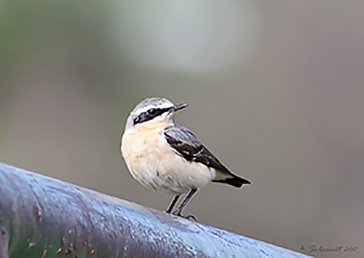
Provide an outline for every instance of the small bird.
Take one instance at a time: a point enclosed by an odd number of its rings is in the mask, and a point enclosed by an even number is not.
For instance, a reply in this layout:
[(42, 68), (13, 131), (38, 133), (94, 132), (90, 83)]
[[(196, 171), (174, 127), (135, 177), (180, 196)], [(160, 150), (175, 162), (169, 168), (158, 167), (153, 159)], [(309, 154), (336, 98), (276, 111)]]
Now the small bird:
[[(225, 183), (239, 188), (246, 184), (251, 184), (248, 180), (235, 175), (226, 168), (196, 137), (190, 130), (175, 123), (174, 122), (174, 113), (187, 107), (186, 103), (174, 105), (169, 99), (154, 97), (142, 100), (131, 112), (127, 119), (124, 133), (122, 137), (121, 148), (122, 155), (131, 174), (137, 181), (149, 189), (175, 195), (170, 204), (166, 212), (178, 216), (189, 219), (197, 219), (192, 215), (183, 215), (182, 210), (195, 193), (210, 182), (214, 182)], [(177, 210), (173, 211), (175, 205), (181, 195), (187, 195)]]

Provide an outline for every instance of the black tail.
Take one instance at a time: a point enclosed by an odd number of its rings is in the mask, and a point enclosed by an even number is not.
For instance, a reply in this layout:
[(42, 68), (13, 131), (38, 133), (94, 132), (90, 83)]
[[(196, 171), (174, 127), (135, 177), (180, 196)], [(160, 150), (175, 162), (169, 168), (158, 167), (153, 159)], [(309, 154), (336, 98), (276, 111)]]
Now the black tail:
[(244, 179), (234, 175), (230, 175), (233, 177), (228, 177), (224, 179), (216, 180), (212, 180), (212, 182), (225, 183), (231, 185), (235, 187), (240, 188), (245, 184), (251, 184), (251, 182), (246, 179)]

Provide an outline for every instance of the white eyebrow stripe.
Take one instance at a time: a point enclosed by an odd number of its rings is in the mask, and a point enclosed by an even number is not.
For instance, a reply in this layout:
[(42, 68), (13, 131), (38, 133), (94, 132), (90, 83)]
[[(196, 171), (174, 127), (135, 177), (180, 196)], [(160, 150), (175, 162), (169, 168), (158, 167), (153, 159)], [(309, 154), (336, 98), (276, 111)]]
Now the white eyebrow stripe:
[(136, 110), (135, 110), (133, 115), (138, 116), (142, 113), (147, 111), (152, 108), (159, 109), (170, 108), (174, 106), (172, 104), (172, 106), (168, 103), (163, 103), (157, 106), (155, 105), (148, 105), (144, 107), (140, 108)]

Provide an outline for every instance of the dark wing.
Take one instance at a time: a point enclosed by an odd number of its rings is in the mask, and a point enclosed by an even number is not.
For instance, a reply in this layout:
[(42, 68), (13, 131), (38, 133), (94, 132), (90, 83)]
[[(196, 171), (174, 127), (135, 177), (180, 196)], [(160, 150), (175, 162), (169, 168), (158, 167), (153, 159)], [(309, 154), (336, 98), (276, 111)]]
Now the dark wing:
[(168, 126), (170, 127), (165, 128), (164, 133), (166, 139), (169, 144), (178, 154), (183, 156), (186, 160), (191, 161), (203, 163), (205, 165), (225, 172), (230, 173), (228, 169), (222, 165), (218, 159), (205, 147), (201, 144), (193, 133), (186, 128), (178, 125)]
[(227, 183), (240, 188), (242, 184), (246, 184), (250, 183), (249, 181), (236, 176), (229, 171), (202, 143), (200, 143), (194, 134), (186, 128), (185, 128), (176, 124), (165, 128), (164, 134), (169, 145), (173, 148), (175, 152), (182, 156), (187, 160), (193, 162), (198, 162), (203, 164), (209, 167), (216, 169), (217, 174), (213, 181)]

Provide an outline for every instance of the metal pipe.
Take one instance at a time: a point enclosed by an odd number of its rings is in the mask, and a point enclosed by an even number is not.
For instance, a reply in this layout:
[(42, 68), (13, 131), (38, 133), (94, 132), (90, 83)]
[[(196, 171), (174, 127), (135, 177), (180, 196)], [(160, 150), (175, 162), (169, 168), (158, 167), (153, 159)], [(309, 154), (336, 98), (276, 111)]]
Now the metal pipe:
[(299, 253), (229, 232), (177, 217), (149, 208), (117, 198), (42, 175), (4, 164), (0, 162), (0, 258), (37, 257), (71, 257), (75, 258), (92, 257), (200, 257), (278, 257), (309, 257)]

